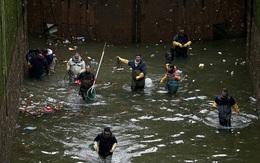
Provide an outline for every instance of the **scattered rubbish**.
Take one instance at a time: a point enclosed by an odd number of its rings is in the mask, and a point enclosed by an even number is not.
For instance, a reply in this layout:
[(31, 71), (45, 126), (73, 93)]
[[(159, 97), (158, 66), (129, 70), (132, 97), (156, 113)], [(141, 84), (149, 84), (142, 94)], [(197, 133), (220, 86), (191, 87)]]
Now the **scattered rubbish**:
[(71, 42), (67, 39), (62, 42), (65, 44), (70, 44)]
[(32, 126), (28, 126), (23, 129), (25, 130), (35, 130), (37, 128)]
[(42, 153), (52, 155), (60, 153), (58, 151), (54, 152), (41, 151)]
[(204, 48), (204, 51), (206, 51), (206, 48)]
[(226, 61), (225, 59), (222, 60), (224, 64)]
[(197, 96), (197, 98), (202, 100), (207, 99), (207, 96)]
[(223, 54), (221, 53), (223, 52), (218, 52), (219, 55)]
[(235, 75), (234, 74), (234, 71), (231, 71), (231, 76)]
[(75, 39), (79, 41), (83, 41), (84, 42), (85, 41), (85, 37), (81, 36), (82, 37), (76, 37)]
[(200, 65), (199, 63), (199, 68), (202, 69), (204, 68), (204, 64), (202, 62)]
[(47, 113), (50, 113), (54, 111), (52, 108), (48, 107), (45, 109), (46, 114)]
[(249, 97), (249, 98), (252, 102), (256, 102), (257, 100), (257, 99), (253, 97)]
[(151, 57), (154, 57), (155, 55), (156, 54), (151, 54)]
[[(63, 108), (63, 104), (61, 103), (56, 103), (57, 101), (52, 98), (48, 97), (48, 100), (46, 101), (49, 101), (48, 104), (44, 102), (33, 102), (33, 100), (29, 98), (27, 98), (21, 99), (20, 103), (19, 112), (25, 114), (25, 116), (29, 116), (33, 118), (42, 116), (43, 114), (50, 113), (54, 113), (55, 110), (61, 110)], [(26, 103), (23, 102), (25, 101)]]
[(243, 66), (246, 64), (246, 61), (244, 61), (239, 64)]

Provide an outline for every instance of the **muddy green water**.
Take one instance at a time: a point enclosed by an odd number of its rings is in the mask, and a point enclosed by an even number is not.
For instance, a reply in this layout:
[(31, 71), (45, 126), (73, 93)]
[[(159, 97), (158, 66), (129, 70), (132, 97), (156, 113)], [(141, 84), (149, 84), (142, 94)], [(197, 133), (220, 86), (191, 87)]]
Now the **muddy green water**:
[[(245, 63), (245, 39), (237, 39), (192, 43), (188, 59), (176, 59), (175, 63), (178, 69), (182, 70), (185, 77), (180, 86), (176, 95), (170, 97), (164, 92), (165, 85), (158, 84), (165, 72), (165, 53), (170, 47), (172, 43), (130, 44), (117, 44), (108, 42), (98, 77), (96, 91), (96, 101), (90, 104), (84, 102), (78, 94), (79, 85), (64, 84), (63, 77), (66, 69), (63, 61), (67, 60), (76, 52), (68, 49), (78, 45), (78, 50), (88, 64), (93, 59), (99, 63), (104, 42), (85, 42), (81, 44), (59, 44), (54, 48), (46, 44), (45, 40), (39, 37), (30, 37), (29, 42), (31, 49), (36, 48), (49, 47), (55, 50), (59, 62), (56, 68), (56, 73), (47, 77), (46, 81), (36, 81), (25, 77), (22, 89), (21, 103), (26, 100), (22, 105), (63, 105), (62, 109), (52, 113), (33, 118), (20, 112), (17, 124), (11, 163), (43, 163), (47, 162), (56, 163), (64, 163), (99, 162), (98, 155), (87, 146), (92, 143), (94, 138), (106, 125), (111, 128), (118, 141), (118, 146), (113, 156), (113, 163), (160, 163), (187, 162), (210, 162), (214, 163), (229, 162), (258, 162), (260, 158), (260, 133), (259, 110), (257, 110), (252, 84)], [(116, 62), (116, 55), (132, 60), (137, 52), (142, 54), (147, 64), (147, 77), (152, 79), (153, 87), (147, 87), (144, 91), (131, 94), (130, 87), (131, 70), (127, 65), (123, 65), (124, 70), (112, 72)], [(241, 112), (239, 118), (232, 112), (232, 130), (221, 128), (218, 124), (218, 112), (211, 107), (212, 103), (222, 87), (228, 87), (230, 95), (236, 99)], [(24, 130), (28, 126), (34, 126), (36, 130)], [(96, 72), (97, 66), (92, 64), (92, 72)], [(198, 68), (201, 63), (205, 65), (204, 69)]]

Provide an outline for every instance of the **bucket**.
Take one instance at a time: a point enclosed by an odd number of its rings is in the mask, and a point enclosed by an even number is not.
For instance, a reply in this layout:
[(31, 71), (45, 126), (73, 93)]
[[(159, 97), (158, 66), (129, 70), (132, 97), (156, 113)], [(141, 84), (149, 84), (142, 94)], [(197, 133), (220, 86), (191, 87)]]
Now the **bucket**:
[(179, 85), (180, 87), (180, 82), (176, 81), (169, 81), (168, 84), (168, 88), (170, 93), (176, 93), (178, 89)]

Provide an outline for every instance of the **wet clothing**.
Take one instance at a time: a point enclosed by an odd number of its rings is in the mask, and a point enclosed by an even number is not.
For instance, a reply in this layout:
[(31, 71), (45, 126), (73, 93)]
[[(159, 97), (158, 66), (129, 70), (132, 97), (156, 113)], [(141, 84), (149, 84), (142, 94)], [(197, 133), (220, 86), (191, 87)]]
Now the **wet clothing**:
[(78, 76), (77, 80), (80, 80), (81, 81), (80, 90), (81, 94), (83, 92), (89, 91), (88, 90), (93, 84), (95, 77), (95, 75), (94, 74), (90, 72), (85, 71), (83, 72)]
[(166, 87), (168, 91), (168, 93), (171, 93), (171, 87), (170, 82), (173, 81), (180, 81), (181, 79), (181, 71), (177, 70), (170, 70), (172, 71), (167, 71), (167, 72), (163, 78), (161, 79), (160, 83), (164, 83), (162, 82), (166, 81)]
[[(183, 45), (189, 42), (190, 41), (189, 37), (185, 34), (184, 35), (178, 34), (175, 36), (174, 35), (173, 41), (177, 42)], [(176, 52), (176, 56), (177, 58), (182, 57), (187, 58), (187, 54), (188, 48), (186, 47), (182, 47), (176, 46), (175, 48)]]
[(174, 64), (174, 60), (175, 46), (173, 47), (165, 53), (166, 64)]
[[(140, 61), (136, 66), (136, 64), (135, 60), (129, 60), (128, 65), (131, 66), (132, 70), (132, 77), (131, 86), (131, 90), (134, 91), (141, 89), (141, 90), (144, 89), (145, 83), (146, 68), (146, 64), (145, 61), (141, 60)], [(136, 77), (140, 75), (140, 73), (141, 73), (145, 76), (137, 80)]]
[(238, 111), (239, 113), (239, 111), (235, 109), (234, 105), (236, 105), (236, 101), (230, 96), (224, 97), (220, 95), (215, 99), (215, 104), (216, 102), (217, 106), (219, 113), (219, 121), (220, 125), (230, 127), (231, 125), (231, 107), (233, 106), (236, 112)]
[(111, 152), (110, 151), (114, 143), (117, 143), (117, 140), (114, 135), (110, 132), (110, 136), (107, 138), (106, 139), (103, 135), (103, 131), (102, 133), (98, 134), (94, 140), (94, 141), (99, 142), (99, 148), (98, 152), (100, 156), (103, 156), (100, 158), (106, 158), (106, 157), (111, 155), (111, 157), (113, 153)]
[(49, 76), (52, 71), (53, 73), (56, 65), (57, 57), (56, 59), (55, 55), (51, 49), (47, 49), (48, 52), (45, 56), (46, 61), (47, 60), (48, 64), (48, 68)]
[(26, 61), (28, 62), (36, 55), (40, 54), (40, 51), (36, 49), (32, 49), (34, 50), (29, 50), (26, 54)]
[(48, 65), (47, 61), (43, 55), (42, 54), (38, 54), (38, 55), (33, 56), (30, 61), (29, 60), (31, 66), (32, 66), (30, 70), (30, 75), (29, 73), (30, 77), (31, 77), (39, 79), (44, 79), (44, 76), (45, 78), (47, 71), (48, 73)]
[(72, 58), (71, 57), (67, 63), (67, 71), (70, 71), (73, 75), (74, 78), (77, 78), (80, 72), (80, 71), (85, 69), (85, 62), (80, 56), (76, 57), (75, 58), (75, 54)]

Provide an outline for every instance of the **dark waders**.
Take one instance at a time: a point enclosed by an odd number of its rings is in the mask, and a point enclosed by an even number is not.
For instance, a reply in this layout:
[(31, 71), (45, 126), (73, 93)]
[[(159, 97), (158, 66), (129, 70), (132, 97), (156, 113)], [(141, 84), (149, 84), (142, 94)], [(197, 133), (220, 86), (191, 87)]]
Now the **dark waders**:
[(141, 72), (139, 70), (136, 70), (132, 71), (132, 78), (131, 85), (131, 89), (132, 93), (133, 91), (142, 90), (143, 90), (145, 85), (145, 77), (141, 79), (137, 80), (136, 81), (136, 76), (138, 76)]

